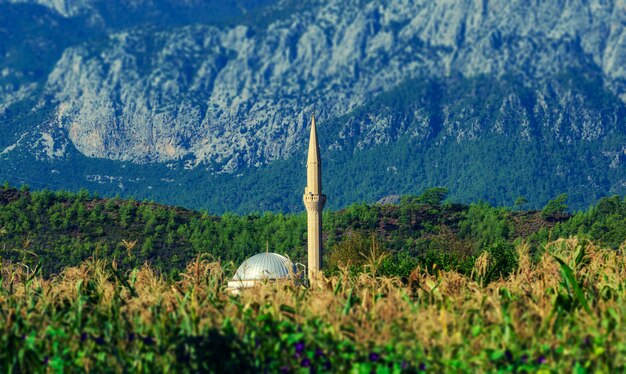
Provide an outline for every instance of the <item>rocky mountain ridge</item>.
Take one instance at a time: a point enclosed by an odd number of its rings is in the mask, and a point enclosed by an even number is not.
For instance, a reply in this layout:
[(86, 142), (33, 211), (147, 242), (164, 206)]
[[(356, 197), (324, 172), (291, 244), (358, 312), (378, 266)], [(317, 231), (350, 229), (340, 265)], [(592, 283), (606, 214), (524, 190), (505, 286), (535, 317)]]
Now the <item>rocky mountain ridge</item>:
[[(21, 149), (43, 161), (72, 160), (74, 151), (85, 157), (140, 165), (163, 164), (172, 169), (195, 169), (241, 176), (278, 161), (298, 159), (305, 142), (309, 114), (316, 112), (322, 125), (327, 124), (325, 151), (331, 159), (336, 151), (355, 155), (408, 138), (415, 146), (414, 152), (450, 149), (451, 144), (477, 144), (494, 136), (511, 143), (511, 149), (521, 144), (559, 144), (594, 148), (593, 154), (584, 156), (619, 174), (624, 153), (624, 102), (626, 98), (626, 0), (558, 1), (420, 0), (275, 2), (262, 0), (246, 6), (234, 0), (224, 3), (231, 21), (227, 25), (207, 16), (217, 3), (212, 1), (187, 1), (174, 8), (170, 0), (138, 0), (130, 2), (105, 2), (98, 0), (0, 0), (0, 7), (10, 3), (38, 3), (53, 11), (35, 17), (36, 24), (74, 22), (85, 27), (85, 36), (58, 46), (48, 65), (36, 73), (0, 63), (0, 112), (6, 119), (24, 117), (14, 129), (5, 129), (0, 158), (9, 159)], [(133, 8), (146, 13), (134, 24), (126, 19), (117, 21), (110, 15)], [(612, 174), (602, 188), (619, 192), (621, 177)], [(388, 170), (402, 172), (402, 165), (389, 165)], [(389, 101), (389, 105), (376, 105), (378, 98)], [(465, 96), (457, 97), (448, 91), (456, 90)], [(176, 16), (165, 17), (171, 8)], [(385, 194), (407, 191), (380, 191)], [(443, 174), (433, 182), (446, 179)]]
[(623, 2), (541, 2), (533, 7), (522, 2), (454, 1), (405, 1), (369, 2), (360, 8), (359, 2), (333, 1), (270, 23), (266, 29), (257, 31), (245, 26), (222, 29), (208, 26), (187, 26), (165, 31), (125, 31), (111, 35), (104, 46), (94, 50), (90, 44), (67, 49), (49, 76), (45, 90), (57, 107), (54, 119), (81, 153), (89, 156), (138, 162), (165, 162), (191, 156), (195, 164), (206, 161), (217, 164), (221, 170), (231, 171), (291, 156), (299, 147), (306, 128), (306, 116), (315, 109), (323, 119), (343, 115), (375, 95), (387, 91), (406, 80), (422, 76), (439, 77), (460, 74), (467, 77), (517, 75), (534, 82), (572, 68), (601, 70), (608, 88), (623, 96), (623, 80), (626, 76), (626, 34), (624, 30), (626, 7)]

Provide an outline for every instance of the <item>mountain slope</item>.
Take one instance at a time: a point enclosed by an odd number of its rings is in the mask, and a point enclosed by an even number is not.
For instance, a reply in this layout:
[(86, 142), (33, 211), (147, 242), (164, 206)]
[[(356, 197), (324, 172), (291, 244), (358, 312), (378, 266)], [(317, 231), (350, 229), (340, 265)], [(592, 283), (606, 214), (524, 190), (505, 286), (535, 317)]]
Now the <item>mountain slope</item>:
[[(406, 80), (422, 76), (439, 77), (459, 73), (467, 77), (487, 74), (492, 76), (517, 75), (530, 82), (573, 68), (601, 69), (609, 87), (621, 95), (622, 61), (621, 30), (618, 20), (605, 22), (619, 17), (619, 5), (595, 8), (566, 3), (561, 10), (552, 3), (544, 3), (540, 8), (513, 3), (500, 9), (498, 4), (466, 2), (456, 6), (445, 2), (369, 3), (360, 8), (357, 3), (331, 2), (274, 22), (261, 31), (245, 26), (223, 28), (190, 26), (164, 31), (126, 31), (111, 35), (104, 46), (68, 48), (49, 77), (46, 89), (57, 104), (56, 122), (64, 129), (81, 153), (91, 156), (139, 162), (168, 161), (191, 155), (198, 161), (215, 161), (225, 172), (290, 156), (297, 148), (306, 126), (303, 114), (315, 108), (323, 119), (343, 115), (373, 95), (386, 91)], [(586, 11), (592, 13), (587, 16), (571, 17)]]
[[(0, 99), (5, 108), (3, 133), (0, 177), (35, 184), (42, 182), (41, 169), (57, 170), (45, 181), (72, 188), (86, 184), (107, 193), (120, 192), (219, 211), (260, 209), (299, 210), (300, 181), (291, 177), (299, 175), (309, 113), (316, 112), (325, 131), (328, 187), (338, 207), (359, 199), (376, 200), (385, 194), (415, 192), (434, 184), (446, 185), (457, 199), (468, 200), (481, 198), (497, 204), (510, 204), (516, 195), (525, 194), (536, 206), (560, 192), (569, 191), (575, 206), (586, 206), (600, 195), (623, 193), (624, 105), (626, 98), (626, 3), (622, 1), (491, 2), (487, 1), (404, 1), (254, 2), (244, 8), (236, 1), (226, 3), (223, 15), (209, 16), (216, 2), (184, 2), (167, 17), (170, 1), (103, 2), (99, 1), (43, 2), (62, 21), (85, 25), (87, 33), (64, 46), (62, 54), (51, 53), (42, 78), (12, 85)], [(117, 21), (115, 15), (131, 15), (130, 6), (146, 15)], [(281, 188), (271, 182), (283, 172)]]

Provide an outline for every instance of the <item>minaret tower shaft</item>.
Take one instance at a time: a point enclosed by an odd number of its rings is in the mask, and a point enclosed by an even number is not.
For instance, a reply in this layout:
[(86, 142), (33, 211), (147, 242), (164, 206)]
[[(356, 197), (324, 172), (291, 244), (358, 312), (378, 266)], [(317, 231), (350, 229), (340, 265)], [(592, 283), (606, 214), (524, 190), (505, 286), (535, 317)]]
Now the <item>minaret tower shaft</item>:
[(321, 176), (322, 172), (319, 146), (317, 138), (315, 119), (313, 115), (311, 121), (311, 125), (309, 146), (307, 164), (307, 185), (305, 189), (303, 199), (307, 212), (308, 240), (308, 273), (309, 279), (313, 279), (321, 272), (323, 247), (322, 244), (322, 213), (326, 200), (326, 196), (322, 194), (322, 181)]

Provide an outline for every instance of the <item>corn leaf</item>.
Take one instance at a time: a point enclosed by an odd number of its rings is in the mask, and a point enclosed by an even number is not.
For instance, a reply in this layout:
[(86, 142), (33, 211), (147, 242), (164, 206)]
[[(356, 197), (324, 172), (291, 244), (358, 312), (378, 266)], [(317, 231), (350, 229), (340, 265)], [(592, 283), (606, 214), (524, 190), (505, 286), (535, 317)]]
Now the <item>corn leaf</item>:
[(553, 256), (560, 265), (563, 275), (568, 284), (570, 285), (574, 295), (577, 300), (590, 315), (592, 314), (590, 307), (586, 299), (583, 291), (578, 283), (574, 274), (572, 270), (563, 260), (556, 256)]

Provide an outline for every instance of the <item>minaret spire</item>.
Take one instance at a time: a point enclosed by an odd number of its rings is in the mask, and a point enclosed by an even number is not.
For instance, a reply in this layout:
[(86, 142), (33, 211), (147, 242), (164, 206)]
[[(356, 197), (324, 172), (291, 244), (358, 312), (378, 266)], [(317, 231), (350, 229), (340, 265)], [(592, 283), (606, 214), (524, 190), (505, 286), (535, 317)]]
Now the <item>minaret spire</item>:
[(310, 280), (313, 280), (321, 270), (322, 262), (322, 211), (326, 201), (326, 196), (322, 194), (322, 171), (320, 154), (316, 128), (315, 117), (312, 115), (307, 164), (307, 185), (304, 192), (303, 200), (307, 211), (308, 243), (308, 275)]
[(311, 125), (307, 165), (307, 186), (310, 192), (314, 194), (321, 194), (322, 187), (321, 180), (321, 162), (316, 127), (314, 114), (311, 119)]

